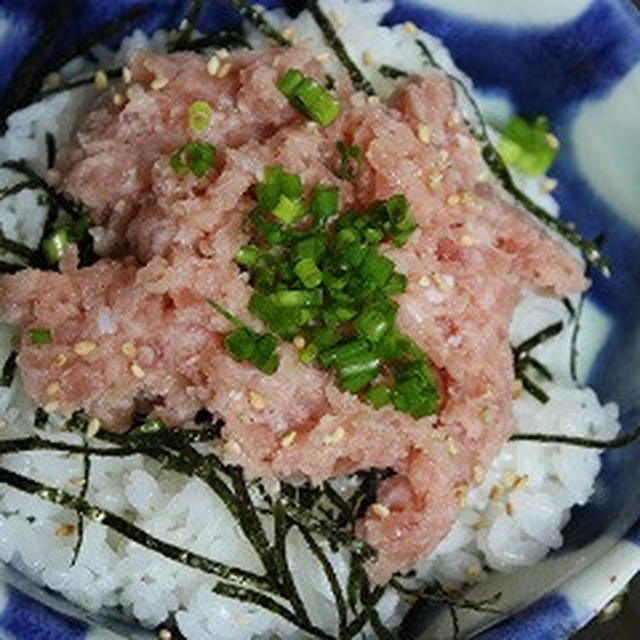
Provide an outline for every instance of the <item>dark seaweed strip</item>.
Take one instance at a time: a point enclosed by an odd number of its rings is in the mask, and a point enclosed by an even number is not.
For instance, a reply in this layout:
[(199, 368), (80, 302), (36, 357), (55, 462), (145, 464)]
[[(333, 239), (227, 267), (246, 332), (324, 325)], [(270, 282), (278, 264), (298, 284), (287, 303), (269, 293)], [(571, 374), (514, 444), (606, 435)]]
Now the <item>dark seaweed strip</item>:
[(303, 630), (315, 637), (325, 640), (336, 640), (330, 635), (312, 625), (304, 625), (297, 618), (295, 614), (272, 598), (260, 592), (250, 589), (226, 583), (219, 582), (212, 588), (215, 594), (230, 598), (258, 606), (278, 615)]
[(409, 75), (407, 72), (397, 68), (390, 65), (382, 64), (384, 65), (379, 66), (378, 71), (382, 76), (391, 79), (397, 79), (402, 77), (406, 77)]
[(191, 41), (194, 29), (202, 11), (203, 7), (203, 0), (192, 0), (186, 14), (184, 21), (184, 28), (180, 28), (178, 37), (174, 46), (170, 47), (170, 51), (174, 51), (182, 49)]
[(547, 380), (552, 381), (553, 377), (549, 369), (545, 365), (535, 358), (529, 355), (526, 355), (520, 359), (519, 364), (521, 364), (523, 371), (526, 367), (530, 366), (536, 370), (541, 377)]
[(194, 51), (199, 52), (208, 48), (225, 48), (229, 49), (242, 48), (251, 49), (251, 46), (242, 33), (235, 31), (223, 31), (217, 33), (191, 39), (190, 41), (181, 46), (179, 50)]
[(130, 540), (179, 563), (219, 577), (226, 580), (234, 580), (240, 583), (253, 585), (259, 588), (268, 588), (268, 583), (264, 577), (249, 571), (229, 566), (165, 542), (149, 534), (116, 514), (100, 508), (79, 497), (74, 496), (63, 490), (49, 486), (0, 466), (0, 482), (54, 504), (69, 508), (90, 520), (111, 528)]
[(23, 244), (8, 238), (0, 230), (0, 250), (11, 254), (24, 260), (31, 266), (39, 266), (41, 263), (41, 257), (37, 251)]
[(39, 70), (42, 61), (48, 59), (50, 50), (53, 46), (58, 35), (62, 24), (75, 8), (75, 3), (70, 1), (54, 3), (49, 17), (43, 25), (41, 35), (36, 43), (22, 60), (14, 72), (9, 83), (4, 92), (5, 97), (0, 106), (0, 129), (3, 133), (6, 129), (6, 119), (14, 111), (30, 102), (32, 97), (36, 94), (46, 73)]
[(539, 401), (543, 404), (545, 404), (549, 401), (549, 397), (547, 393), (538, 385), (526, 374), (524, 372), (520, 372), (518, 376), (522, 383), (524, 389)]
[(17, 367), (17, 351), (12, 351), (7, 358), (4, 363), (0, 377), (0, 386), (6, 387), (10, 387), (14, 379)]
[(576, 310), (570, 299), (567, 297), (563, 297), (562, 302), (565, 307), (571, 318), (574, 318), (576, 314)]
[(4, 188), (0, 189), (0, 199), (4, 199), (8, 197), (12, 196), (26, 189), (32, 189), (38, 186), (32, 181), (26, 180)]
[(459, 620), (458, 613), (455, 606), (451, 604), (447, 604), (447, 608), (449, 612), (452, 624), (452, 640), (460, 640), (460, 624)]
[(57, 153), (56, 139), (52, 133), (46, 132), (45, 136), (45, 140), (47, 159), (47, 168), (52, 169), (55, 164)]
[(364, 627), (370, 620), (370, 612), (377, 604), (385, 593), (384, 587), (378, 586), (372, 591), (365, 610), (359, 613), (353, 621), (348, 625), (346, 636), (348, 638), (354, 638), (357, 634), (361, 632)]
[(76, 220), (85, 215), (82, 207), (74, 202), (65, 195), (54, 188), (23, 161), (7, 160), (0, 165), (0, 167), (20, 173), (26, 177), (38, 188), (45, 192), (50, 202), (58, 206), (66, 212), (72, 219)]
[(330, 482), (325, 482), (323, 486), (323, 491), (328, 499), (338, 510), (340, 514), (339, 521), (346, 521), (352, 518), (351, 510), (348, 502), (331, 486)]
[(261, 33), (266, 37), (272, 39), (278, 44), (285, 47), (291, 45), (290, 41), (287, 39), (265, 19), (261, 12), (251, 5), (245, 0), (231, 0), (232, 6), (239, 12), (241, 16), (249, 22)]
[(519, 356), (522, 354), (526, 354), (534, 348), (561, 333), (564, 325), (561, 320), (542, 329), (518, 345), (513, 350), (515, 355)]
[[(165, 454), (162, 450), (149, 448), (150, 447), (129, 446), (109, 448), (101, 447), (88, 447), (81, 445), (76, 445), (58, 441), (47, 440), (38, 436), (28, 436), (30, 437), (11, 439), (4, 439), (0, 440), (0, 455), (12, 453), (18, 453), (26, 451), (41, 450), (58, 451), (73, 454), (83, 454), (94, 455), (104, 457), (125, 457), (140, 454), (149, 455), (149, 456)], [(46, 422), (47, 417), (46, 412), (43, 417)]]
[(577, 366), (579, 353), (578, 352), (577, 342), (581, 325), (580, 325), (586, 297), (585, 292), (582, 292), (576, 309), (573, 318), (573, 324), (570, 343), (570, 374), (572, 379), (576, 384), (578, 383)]
[[(79, 497), (84, 500), (86, 498), (89, 486), (90, 479), (91, 461), (88, 451), (88, 444), (86, 438), (84, 439), (83, 468), (83, 481)], [(76, 564), (84, 538), (84, 517), (78, 513), (77, 516), (77, 536), (74, 547), (71, 563), (72, 568)]]
[(38, 429), (42, 429), (46, 426), (49, 417), (46, 411), (39, 406), (34, 412), (33, 423), (34, 428)]
[(320, 534), (331, 542), (338, 543), (343, 547), (362, 558), (367, 559), (376, 557), (376, 551), (365, 541), (344, 530), (336, 529), (333, 523), (323, 521), (312, 513), (301, 508), (291, 500), (283, 497), (281, 501), (286, 511), (288, 516), (298, 524)]
[(529, 441), (533, 442), (563, 444), (587, 448), (598, 449), (612, 449), (624, 447), (634, 442), (640, 438), (640, 425), (632, 431), (628, 433), (610, 440), (593, 439), (583, 437), (549, 434), (525, 433), (517, 433), (512, 435), (510, 440), (517, 441)]
[[(473, 134), (483, 144), (482, 155), (489, 168), (502, 185), (505, 190), (531, 214), (548, 228), (562, 236), (568, 242), (580, 250), (586, 260), (598, 268), (606, 278), (610, 273), (608, 262), (602, 253), (597, 243), (585, 239), (570, 225), (554, 217), (534, 202), (516, 186), (506, 164), (489, 139), (486, 123), (477, 103), (466, 86), (461, 80), (450, 74), (445, 72), (447, 78), (461, 88), (473, 109), (481, 129), (477, 131), (474, 127), (470, 127)], [(420, 40), (415, 41), (431, 65), (442, 71), (442, 67), (437, 63), (426, 45)]]
[(4, 261), (0, 260), (0, 273), (12, 274), (20, 271), (27, 267), (24, 265)]
[(346, 602), (337, 576), (329, 560), (318, 543), (307, 529), (299, 525), (298, 528), (304, 538), (309, 549), (321, 565), (326, 577), (335, 600), (339, 627), (338, 640), (342, 640), (345, 636), (347, 624), (348, 615)]
[(284, 592), (298, 618), (306, 625), (311, 624), (306, 608), (299, 594), (288, 564), (287, 557), (286, 540), (292, 525), (280, 500), (276, 500), (273, 504), (272, 510), (274, 529), (274, 533), (273, 556)]
[(306, 6), (320, 30), (326, 43), (334, 52), (340, 62), (346, 70), (355, 89), (363, 91), (369, 95), (375, 95), (375, 91), (373, 87), (350, 57), (343, 43), (338, 36), (334, 26), (319, 6), (316, 0), (307, 0)]

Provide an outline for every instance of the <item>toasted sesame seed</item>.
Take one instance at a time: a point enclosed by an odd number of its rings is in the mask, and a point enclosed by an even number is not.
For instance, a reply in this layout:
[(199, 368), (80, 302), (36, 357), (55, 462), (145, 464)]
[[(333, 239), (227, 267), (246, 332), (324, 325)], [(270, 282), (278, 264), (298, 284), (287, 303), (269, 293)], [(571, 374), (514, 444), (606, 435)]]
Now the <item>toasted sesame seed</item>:
[(54, 380), (48, 384), (45, 390), (46, 395), (50, 397), (58, 394), (61, 388), (61, 384), (58, 380)]
[(370, 95), (372, 96), (368, 96), (367, 100), (368, 104), (372, 105), (376, 105), (380, 104), (380, 99), (379, 97), (375, 95)]
[(120, 93), (115, 93), (112, 100), (114, 105), (119, 107), (123, 105), (125, 101), (125, 97)]
[(294, 337), (293, 342), (294, 346), (298, 349), (303, 349), (306, 345), (306, 341), (304, 337), (300, 335), (298, 335)]
[(501, 479), (502, 483), (505, 488), (509, 488), (513, 487), (513, 486), (516, 481), (518, 476), (511, 470), (507, 470), (502, 474)]
[(390, 513), (390, 509), (382, 503), (374, 503), (371, 507), (372, 511), (377, 517), (381, 519), (385, 519), (389, 517)]
[(406, 21), (403, 26), (404, 29), (407, 34), (411, 35), (415, 35), (418, 33), (418, 29), (416, 25), (411, 21)]
[(460, 200), (463, 205), (468, 206), (474, 204), (474, 199), (473, 194), (469, 191), (463, 191), (460, 195)]
[(510, 517), (514, 515), (514, 509), (513, 504), (509, 501), (507, 501), (505, 505), (505, 510), (506, 514)]
[(95, 73), (94, 80), (94, 85), (97, 90), (103, 90), (107, 88), (109, 84), (108, 78), (106, 74), (103, 70), (99, 70)]
[(328, 52), (324, 52), (315, 56), (316, 61), (323, 64), (326, 62), (330, 59), (330, 53)]
[(469, 490), (469, 485), (466, 483), (462, 483), (454, 489), (455, 496), (458, 503), (461, 508), (464, 508), (467, 504), (467, 497)]
[(241, 452), (241, 446), (237, 441), (233, 440), (228, 440), (224, 445), (224, 451), (228, 454), (235, 455), (239, 455)]
[(217, 51), (217, 55), (221, 61), (222, 60), (229, 58), (230, 54), (229, 52), (226, 48), (222, 48)]
[(0, 418), (0, 429), (1, 429), (5, 428), (8, 424), (8, 423), (4, 418)]
[(54, 400), (47, 403), (43, 407), (46, 413), (51, 413), (57, 411), (60, 405), (59, 402)]
[(462, 119), (460, 111), (456, 109), (452, 110), (447, 119), (446, 124), (449, 127), (453, 127), (459, 124)]
[(60, 353), (51, 360), (51, 364), (55, 367), (62, 367), (66, 364), (67, 360), (67, 356), (64, 355), (64, 353)]
[(374, 60), (373, 55), (370, 50), (365, 50), (362, 54), (362, 61), (364, 65), (368, 66), (372, 65)]
[(297, 431), (289, 431), (284, 434), (281, 439), (281, 443), (282, 447), (287, 448), (291, 446), (294, 442), (297, 436)]
[(207, 64), (207, 70), (208, 74), (212, 76), (216, 76), (219, 70), (220, 66), (220, 61), (217, 55), (212, 55)]
[(293, 42), (296, 33), (294, 28), (290, 26), (289, 26), (282, 30), (281, 34), (284, 38), (290, 42)]
[(456, 193), (452, 194), (450, 194), (446, 199), (446, 203), (451, 206), (455, 206), (459, 204), (460, 204), (461, 198), (460, 194)]
[(439, 290), (444, 293), (449, 292), (452, 288), (453, 282), (451, 276), (444, 275), (444, 276), (436, 272), (432, 272), (431, 277), (434, 282)]
[(74, 345), (74, 351), (77, 355), (81, 356), (85, 356), (90, 354), (97, 346), (96, 342), (90, 341), (80, 341)]
[(475, 242), (472, 236), (465, 234), (463, 234), (460, 238), (460, 244), (464, 247), (472, 247), (475, 243)]
[(523, 384), (521, 380), (520, 379), (516, 379), (513, 384), (512, 391), (512, 399), (517, 399), (521, 397), (523, 392)]
[(441, 149), (438, 154), (438, 160), (441, 164), (445, 165), (449, 160), (450, 156), (449, 152), (445, 149)]
[(55, 536), (59, 538), (69, 537), (69, 536), (74, 534), (76, 530), (76, 526), (73, 524), (61, 524), (55, 532)]
[(482, 570), (480, 566), (475, 564), (467, 567), (465, 571), (467, 578), (471, 581), (475, 581), (479, 580), (482, 576)]
[(430, 144), (430, 136), (431, 134), (429, 125), (421, 121), (417, 128), (417, 135), (419, 140), (425, 144)]
[(448, 449), (451, 455), (455, 456), (459, 453), (459, 449), (457, 441), (453, 436), (446, 436), (445, 440)]
[(136, 378), (141, 379), (145, 377), (145, 372), (142, 368), (137, 362), (133, 362), (130, 366), (130, 370), (131, 372)]
[(101, 422), (97, 417), (92, 417), (89, 421), (87, 425), (86, 432), (86, 436), (90, 438), (95, 437), (100, 430), (101, 426)]
[(249, 390), (248, 394), (250, 403), (253, 408), (257, 410), (261, 410), (265, 408), (266, 404), (263, 396), (258, 392), (253, 390)]
[(134, 359), (137, 355), (138, 351), (136, 347), (133, 342), (129, 341), (122, 344), (121, 351), (127, 358)]
[(431, 286), (431, 279), (428, 275), (424, 275), (420, 277), (419, 281), (419, 285), (423, 287), (426, 287)]
[(249, 425), (253, 423), (253, 420), (251, 416), (246, 413), (239, 414), (239, 418), (242, 423), (246, 425)]
[(502, 487), (498, 485), (493, 485), (490, 490), (489, 497), (490, 500), (494, 502), (499, 500), (502, 495), (503, 491)]
[(172, 640), (173, 636), (171, 631), (168, 629), (160, 629), (157, 634), (158, 640)]
[(345, 429), (342, 427), (337, 427), (331, 434), (324, 439), (323, 444), (330, 445), (335, 444), (339, 442), (345, 437), (346, 433)]
[(482, 482), (485, 476), (485, 468), (479, 464), (474, 466), (472, 471), (474, 480), (478, 485)]
[(443, 179), (443, 173), (433, 173), (428, 176), (428, 185), (430, 189), (434, 190), (438, 189)]
[(124, 66), (122, 70), (122, 78), (125, 84), (130, 84), (132, 81), (132, 73), (130, 69), (126, 66)]
[(152, 82), (150, 86), (152, 90), (157, 91), (161, 90), (167, 86), (169, 82), (167, 78), (163, 76), (156, 76)]
[(511, 486), (511, 489), (514, 491), (523, 488), (527, 485), (529, 481), (529, 477), (526, 473), (517, 477)]
[(229, 73), (231, 71), (232, 67), (231, 63), (227, 62), (222, 65), (218, 73), (218, 78), (222, 78), (226, 77)]
[(77, 476), (79, 477), (75, 477), (68, 480), (67, 483), (68, 484), (72, 486), (83, 486), (85, 482), (85, 478), (82, 476)]
[(485, 424), (490, 424), (492, 420), (493, 415), (492, 414), (491, 408), (487, 406), (485, 406), (481, 411), (480, 415), (481, 421)]
[(542, 186), (542, 190), (546, 193), (550, 193), (551, 192), (556, 188), (558, 184), (558, 180), (553, 178), (546, 178), (543, 182)]
[(480, 531), (487, 528), (488, 524), (486, 520), (482, 519), (481, 519), (472, 525), (472, 529), (475, 531)]
[(558, 138), (552, 133), (548, 133), (545, 138), (547, 143), (551, 149), (555, 150), (559, 149), (560, 145), (560, 142)]

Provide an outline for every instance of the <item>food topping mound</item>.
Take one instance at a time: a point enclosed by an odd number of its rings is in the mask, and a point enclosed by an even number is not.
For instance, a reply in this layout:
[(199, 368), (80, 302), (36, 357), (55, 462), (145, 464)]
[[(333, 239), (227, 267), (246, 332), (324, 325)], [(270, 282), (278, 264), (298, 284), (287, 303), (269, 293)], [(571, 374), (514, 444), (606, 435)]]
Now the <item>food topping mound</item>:
[(107, 429), (124, 430), (141, 411), (172, 425), (185, 424), (204, 408), (224, 421), (221, 446), (226, 460), (243, 466), (247, 475), (317, 483), (334, 476), (371, 468), (392, 469), (357, 531), (380, 551), (370, 572), (380, 582), (434, 548), (512, 429), (511, 405), (515, 382), (508, 333), (512, 313), (525, 289), (559, 297), (586, 288), (581, 265), (515, 206), (492, 178), (459, 110), (449, 80), (438, 72), (406, 79), (386, 102), (355, 92), (344, 75), (328, 90), (321, 64), (301, 47), (232, 54), (215, 70), (199, 54), (135, 54), (124, 100), (104, 99), (87, 115), (56, 167), (61, 187), (91, 213), (99, 261), (80, 269), (73, 244), (64, 252), (57, 271), (28, 270), (0, 278), (0, 319), (22, 326), (19, 365), (27, 390), (45, 410), (67, 416), (81, 408)]

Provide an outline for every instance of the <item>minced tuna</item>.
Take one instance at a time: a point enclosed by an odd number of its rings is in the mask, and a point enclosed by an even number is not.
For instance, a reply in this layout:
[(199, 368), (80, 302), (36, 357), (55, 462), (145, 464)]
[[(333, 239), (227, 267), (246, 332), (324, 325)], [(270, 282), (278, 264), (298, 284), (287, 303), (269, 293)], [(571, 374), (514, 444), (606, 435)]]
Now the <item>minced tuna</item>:
[[(145, 410), (174, 426), (190, 420), (201, 407), (225, 419), (222, 450), (227, 461), (241, 464), (248, 475), (318, 483), (330, 477), (372, 467), (391, 468), (397, 473), (386, 481), (357, 531), (380, 551), (371, 575), (380, 582), (433, 549), (448, 531), (472, 484), (477, 483), (512, 429), (512, 395), (516, 389), (508, 332), (513, 311), (526, 289), (558, 297), (586, 288), (581, 265), (512, 203), (490, 177), (477, 145), (459, 114), (450, 82), (439, 73), (408, 79), (385, 103), (352, 91), (346, 76), (336, 79), (341, 116), (323, 129), (296, 111), (276, 87), (276, 80), (292, 66), (322, 82), (323, 66), (301, 47), (231, 54), (214, 76), (207, 71), (207, 60), (195, 54), (135, 54), (123, 100), (105, 99), (86, 117), (56, 166), (60, 186), (92, 212), (100, 260), (92, 267), (78, 268), (74, 250), (67, 251), (58, 273), (30, 270), (0, 278), (0, 319), (23, 327), (18, 364), (28, 392), (46, 409), (66, 416), (81, 407), (108, 429), (123, 430), (136, 410)], [(404, 247), (383, 249), (409, 281), (407, 291), (399, 297), (398, 326), (428, 355), (442, 387), (439, 414), (417, 420), (390, 408), (378, 409), (339, 389), (331, 373), (300, 363), (294, 344), (280, 346), (281, 365), (270, 377), (249, 364), (234, 362), (224, 350), (223, 338), (231, 326), (205, 302), (213, 299), (259, 331), (264, 328), (246, 311), (252, 289), (233, 259), (239, 246), (248, 242), (242, 222), (254, 203), (253, 188), (272, 164), (298, 174), (307, 188), (319, 182), (339, 186), (341, 207), (366, 205), (399, 193), (406, 196), (419, 227)], [(171, 155), (191, 138), (186, 113), (196, 99), (212, 106), (211, 125), (197, 136), (218, 149), (214, 167), (203, 177), (176, 175), (169, 164)], [(352, 182), (336, 177), (338, 140), (362, 149), (362, 170)], [(30, 329), (49, 328), (53, 339), (47, 344), (32, 344)]]

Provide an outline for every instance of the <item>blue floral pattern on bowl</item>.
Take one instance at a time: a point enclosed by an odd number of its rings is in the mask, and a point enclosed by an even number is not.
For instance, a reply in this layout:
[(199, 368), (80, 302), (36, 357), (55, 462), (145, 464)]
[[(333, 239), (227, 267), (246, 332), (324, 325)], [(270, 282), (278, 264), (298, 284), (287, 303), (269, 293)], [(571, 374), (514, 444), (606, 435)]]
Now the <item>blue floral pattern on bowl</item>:
[[(470, 75), (491, 110), (496, 101), (521, 114), (546, 114), (563, 145), (551, 175), (560, 181), (556, 193), (564, 214), (589, 238), (606, 233), (606, 250), (615, 277), (607, 279), (595, 273), (589, 299), (605, 320), (598, 343), (593, 343), (588, 381), (605, 401), (619, 402), (624, 429), (631, 429), (640, 415), (640, 216), (640, 124), (640, 17), (629, 0), (540, 0), (534, 3), (498, 3), (487, 0), (397, 0), (386, 18), (390, 24), (410, 20), (444, 40), (458, 66)], [(589, 504), (575, 511), (565, 531), (564, 549), (538, 565), (512, 576), (501, 576), (476, 589), (479, 595), (500, 589), (506, 596), (501, 605), (513, 613), (503, 619), (468, 611), (461, 616), (462, 631), (482, 640), (535, 640), (567, 637), (585, 624), (640, 570), (640, 469), (637, 446), (606, 452), (596, 494)], [(68, 59), (73, 46), (118, 16), (128, 15), (131, 27), (141, 27), (148, 32), (179, 23), (188, 8), (186, 0), (91, 0), (60, 2), (53, 0), (0, 0), (0, 95), (16, 89), (10, 79), (44, 32), (50, 36), (38, 62)], [(21, 639), (98, 640), (151, 637), (150, 633), (104, 618), (90, 616), (56, 595), (36, 586), (5, 565), (0, 586), (0, 637)], [(406, 638), (445, 638), (451, 629), (445, 614), (416, 610), (405, 630)], [(206, 31), (236, 26), (239, 19), (226, 0), (207, 3), (198, 27)], [(55, 18), (62, 26), (52, 30)], [(113, 43), (123, 34), (112, 34)]]

